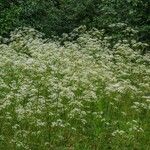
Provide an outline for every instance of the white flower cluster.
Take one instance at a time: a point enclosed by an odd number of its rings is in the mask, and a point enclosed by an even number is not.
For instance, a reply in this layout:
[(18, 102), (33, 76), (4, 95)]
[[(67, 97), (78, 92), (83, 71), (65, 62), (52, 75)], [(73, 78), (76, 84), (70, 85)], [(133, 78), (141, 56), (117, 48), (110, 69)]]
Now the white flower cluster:
[[(148, 99), (150, 90), (150, 70), (149, 66), (150, 60), (150, 55), (148, 54), (141, 56), (139, 51), (135, 51), (127, 44), (118, 43), (111, 50), (107, 38), (101, 39), (87, 33), (81, 35), (76, 42), (67, 42), (62, 46), (57, 42), (47, 42), (41, 39), (41, 36), (36, 36), (32, 28), (26, 35), (27, 29), (20, 31), (12, 33), (11, 41), (8, 45), (0, 44), (0, 149), (54, 149), (59, 147), (59, 145), (66, 147), (78, 145), (83, 140), (90, 142), (93, 137), (100, 142), (97, 143), (97, 150), (101, 147), (102, 138), (107, 138), (106, 134), (110, 132), (114, 139), (117, 134), (122, 135), (126, 133), (126, 135), (134, 134), (137, 128), (123, 127), (123, 123), (131, 122), (135, 119), (139, 121), (135, 124), (139, 123), (138, 128), (144, 132), (148, 132), (148, 123), (147, 121), (149, 113), (149, 103)], [(95, 31), (95, 35), (100, 34), (99, 31)], [(146, 114), (145, 119), (142, 116)], [(110, 130), (113, 126), (114, 130)]]

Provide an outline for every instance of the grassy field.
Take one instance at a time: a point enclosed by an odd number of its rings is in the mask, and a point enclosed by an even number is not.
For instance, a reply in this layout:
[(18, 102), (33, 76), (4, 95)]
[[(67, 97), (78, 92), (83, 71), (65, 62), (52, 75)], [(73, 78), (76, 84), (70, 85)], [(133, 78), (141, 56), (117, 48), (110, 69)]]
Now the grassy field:
[(29, 29), (29, 33), (25, 35), (26, 31), (20, 31), (12, 33), (10, 44), (0, 44), (0, 150), (150, 150), (150, 64), (150, 56), (148, 53), (144, 55), (140, 54), (140, 44), (132, 39), (129, 44), (127, 40), (120, 41), (110, 48), (109, 37), (100, 38), (101, 32), (98, 31), (81, 34), (75, 42), (65, 42), (64, 45), (60, 45), (59, 41), (48, 41), (41, 39), (39, 35), (35, 33), (34, 29)]

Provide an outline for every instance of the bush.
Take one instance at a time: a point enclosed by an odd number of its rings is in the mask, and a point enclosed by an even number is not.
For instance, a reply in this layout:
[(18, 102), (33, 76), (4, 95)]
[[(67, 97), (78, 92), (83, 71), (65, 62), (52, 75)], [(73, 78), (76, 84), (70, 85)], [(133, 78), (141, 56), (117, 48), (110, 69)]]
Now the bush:
[(124, 24), (139, 31), (137, 38), (138, 40), (143, 41), (149, 42), (150, 37), (149, 19), (149, 2), (146, 0), (118, 0), (116, 4), (116, 0), (77, 0), (79, 1), (71, 0), (48, 0), (50, 1), (44, 0), (28, 0), (24, 1), (20, 0), (1, 0), (0, 5), (0, 25), (1, 23), (0, 31), (0, 35), (6, 36), (11, 31), (18, 27), (26, 26), (35, 28), (42, 32), (44, 32), (48, 37), (54, 35), (59, 35), (59, 36), (63, 33), (69, 33), (75, 28), (81, 25), (86, 25), (90, 29), (94, 27), (99, 29), (103, 29), (107, 30), (108, 34), (111, 35), (115, 33), (118, 37), (125, 35), (120, 32), (120, 28), (116, 27), (112, 30), (108, 27), (111, 25), (123, 23)]

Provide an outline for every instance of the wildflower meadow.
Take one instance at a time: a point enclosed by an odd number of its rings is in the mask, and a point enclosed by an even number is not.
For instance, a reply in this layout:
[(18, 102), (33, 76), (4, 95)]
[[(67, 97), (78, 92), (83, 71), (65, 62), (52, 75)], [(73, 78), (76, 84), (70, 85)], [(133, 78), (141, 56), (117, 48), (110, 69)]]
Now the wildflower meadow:
[(75, 40), (65, 40), (61, 42), (62, 39), (51, 40), (42, 38), (42, 34), (31, 28), (25, 28), (22, 30), (16, 30), (10, 34), (10, 38), (0, 44), (0, 150), (150, 150), (150, 53), (141, 54), (142, 49), (146, 44), (133, 39), (127, 40), (119, 40), (113, 45), (110, 44), (112, 37), (104, 35), (103, 30), (94, 30), (82, 32)]

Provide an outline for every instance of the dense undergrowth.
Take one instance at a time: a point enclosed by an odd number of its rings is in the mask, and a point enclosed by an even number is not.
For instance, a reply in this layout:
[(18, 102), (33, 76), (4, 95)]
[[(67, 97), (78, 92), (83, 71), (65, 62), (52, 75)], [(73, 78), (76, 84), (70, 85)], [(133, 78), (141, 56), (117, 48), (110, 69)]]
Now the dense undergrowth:
[(102, 31), (94, 30), (80, 34), (76, 40), (68, 41), (70, 40), (63, 41), (62, 45), (60, 41), (54, 41), (42, 39), (40, 34), (32, 29), (25, 29), (22, 31), (16, 31), (11, 34), (10, 41), (6, 44), (0, 44), (0, 150), (24, 150), (22, 149), (40, 150), (106, 150), (110, 149), (115, 150), (146, 150), (150, 149), (149, 135), (150, 135), (149, 121), (150, 113), (150, 57), (149, 52), (141, 56), (141, 50), (144, 44), (136, 42), (135, 40), (124, 40), (116, 42), (113, 46), (110, 43), (111, 37), (105, 37)]

